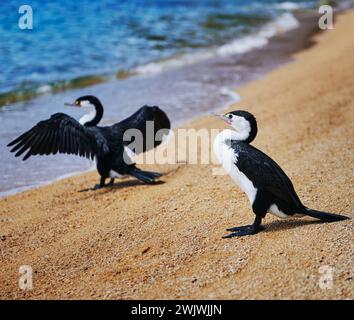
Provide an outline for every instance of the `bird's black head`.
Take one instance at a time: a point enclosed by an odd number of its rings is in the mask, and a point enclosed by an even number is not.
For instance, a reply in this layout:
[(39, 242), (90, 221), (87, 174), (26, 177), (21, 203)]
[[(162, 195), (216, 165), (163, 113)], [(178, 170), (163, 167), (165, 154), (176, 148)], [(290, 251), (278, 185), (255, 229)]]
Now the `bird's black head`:
[(82, 96), (78, 98), (73, 102), (75, 103), (66, 103), (65, 105), (73, 106), (82, 108), (87, 114), (80, 119), (80, 123), (83, 125), (88, 126), (96, 126), (102, 118), (103, 116), (103, 107), (100, 101), (97, 97), (90, 95), (85, 95), (87, 96)]
[(74, 101), (74, 104), (78, 106), (82, 106), (90, 104), (94, 106), (102, 106), (101, 102), (100, 101), (97, 97), (90, 95), (85, 95), (87, 96), (82, 96), (78, 98)]
[(223, 120), (234, 128), (240, 135), (240, 140), (248, 143), (252, 142), (255, 138), (257, 134), (258, 129), (257, 128), (257, 122), (255, 117), (250, 113), (246, 111), (240, 110), (232, 111), (220, 116)]

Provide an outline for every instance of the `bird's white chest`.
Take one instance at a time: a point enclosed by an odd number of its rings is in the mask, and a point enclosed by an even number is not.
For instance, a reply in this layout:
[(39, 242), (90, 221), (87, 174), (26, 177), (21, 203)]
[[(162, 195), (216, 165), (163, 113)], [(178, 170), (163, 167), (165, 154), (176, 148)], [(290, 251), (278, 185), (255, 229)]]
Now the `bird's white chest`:
[(242, 191), (246, 193), (251, 204), (252, 205), (255, 199), (257, 192), (257, 188), (255, 188), (251, 180), (247, 178), (247, 176), (239, 170), (237, 166), (238, 156), (232, 148), (226, 144), (225, 145), (225, 140), (221, 132), (215, 139), (214, 144), (214, 152), (217, 158), (222, 165), (226, 172), (231, 176), (235, 183), (239, 186)]

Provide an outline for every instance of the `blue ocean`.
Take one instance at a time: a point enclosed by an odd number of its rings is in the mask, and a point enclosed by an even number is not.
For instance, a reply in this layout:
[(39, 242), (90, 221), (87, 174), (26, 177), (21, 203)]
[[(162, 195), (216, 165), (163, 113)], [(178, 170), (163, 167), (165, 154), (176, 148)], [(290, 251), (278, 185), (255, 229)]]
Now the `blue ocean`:
[[(2, 163), (0, 170), (0, 194), (4, 195), (46, 183), (56, 179), (92, 168), (92, 164), (85, 159), (64, 155), (33, 157), (25, 162), (13, 157), (6, 146), (15, 137), (56, 112), (65, 112), (77, 118), (83, 115), (77, 111), (66, 109), (63, 104), (85, 94), (93, 94), (100, 98), (105, 108), (103, 124), (115, 122), (129, 115), (144, 104), (159, 105), (171, 116), (173, 126), (197, 116), (223, 107), (234, 98), (233, 90), (239, 85), (254, 79), (278, 64), (288, 62), (291, 50), (299, 49), (305, 37), (301, 32), (303, 23), (299, 17), (301, 13), (316, 8), (317, 1), (244, 0), (122, 0), (118, 1), (108, 0), (95, 1), (87, 0), (68, 1), (31, 0), (25, 3), (32, 7), (33, 29), (19, 29), (19, 9), (23, 1), (0, 1), (0, 155)], [(298, 39), (284, 36), (295, 31)], [(280, 41), (274, 43), (273, 38), (280, 36)]]
[[(112, 0), (92, 1), (88, 0), (68, 1), (33, 0), (27, 3), (32, 7), (33, 17), (33, 30), (21, 30), (18, 25), (19, 9), (23, 1), (0, 1), (0, 63), (2, 67), (0, 78), (0, 94), (36, 90), (43, 92), (51, 89), (47, 85), (52, 86), (57, 89), (75, 86), (75, 79), (82, 80), (85, 85), (85, 77), (97, 76), (122, 77), (131, 73), (138, 68), (152, 62), (160, 61), (185, 54), (201, 51), (206, 48), (224, 45), (236, 39), (253, 33), (263, 25), (287, 12), (297, 9), (313, 7), (317, 1), (297, 1), (289, 2), (269, 0), (258, 1), (228, 0), (202, 0), (198, 1), (178, 0)], [(6, 99), (0, 97), (0, 102), (7, 103)], [(94, 82), (95, 78), (88, 79)]]

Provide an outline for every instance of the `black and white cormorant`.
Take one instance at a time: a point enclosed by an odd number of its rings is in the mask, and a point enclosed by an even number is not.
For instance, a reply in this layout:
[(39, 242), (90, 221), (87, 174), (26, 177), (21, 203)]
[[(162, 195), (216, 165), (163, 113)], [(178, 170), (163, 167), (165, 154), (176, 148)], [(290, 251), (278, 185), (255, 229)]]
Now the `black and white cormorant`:
[[(101, 188), (105, 186), (105, 179), (111, 178), (109, 185), (113, 185), (115, 178), (127, 175), (133, 176), (146, 183), (151, 183), (162, 175), (158, 173), (140, 170), (129, 159), (129, 151), (127, 147), (133, 140), (124, 141), (123, 136), (127, 129), (137, 129), (141, 132), (144, 141), (139, 151), (143, 152), (158, 146), (162, 142), (155, 139), (155, 134), (160, 130), (165, 130), (166, 135), (170, 128), (170, 121), (165, 112), (156, 106), (144, 106), (126, 119), (111, 126), (97, 126), (103, 115), (103, 106), (97, 97), (87, 95), (76, 99), (74, 103), (66, 103), (65, 105), (73, 106), (82, 108), (87, 113), (78, 121), (66, 114), (60, 113), (53, 114), (48, 120), (41, 121), (31, 129), (12, 141), (8, 146), (13, 147), (10, 152), (16, 152), (16, 158), (25, 152), (24, 161), (33, 155), (46, 155), (60, 153), (73, 154), (92, 159), (96, 158), (97, 170), (101, 177), (100, 182), (95, 188)], [(147, 121), (152, 121), (154, 131), (151, 137), (147, 137), (146, 130)], [(147, 142), (148, 138), (154, 140)]]
[(220, 115), (216, 115), (234, 128), (234, 130), (226, 129), (217, 135), (214, 142), (214, 151), (218, 159), (224, 168), (234, 181), (248, 197), (253, 211), (256, 216), (253, 224), (245, 226), (236, 227), (228, 229), (231, 233), (223, 238), (230, 238), (236, 236), (241, 236), (255, 234), (263, 229), (261, 225), (262, 218), (269, 212), (281, 218), (307, 215), (328, 222), (343, 220), (348, 218), (340, 215), (313, 210), (308, 208), (303, 205), (295, 191), (292, 183), (288, 177), (275, 161), (259, 150), (250, 144), (255, 138), (257, 134), (257, 123), (255, 117), (247, 111), (235, 111)]

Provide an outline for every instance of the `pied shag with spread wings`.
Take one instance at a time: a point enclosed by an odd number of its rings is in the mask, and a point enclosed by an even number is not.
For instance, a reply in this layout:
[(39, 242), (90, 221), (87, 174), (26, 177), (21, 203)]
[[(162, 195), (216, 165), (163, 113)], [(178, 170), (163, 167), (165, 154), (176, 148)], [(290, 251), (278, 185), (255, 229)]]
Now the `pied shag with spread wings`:
[[(15, 157), (19, 156), (26, 152), (23, 161), (34, 155), (45, 155), (61, 153), (77, 155), (91, 159), (96, 158), (97, 169), (101, 177), (100, 182), (95, 188), (101, 188), (105, 186), (105, 179), (111, 178), (109, 185), (113, 185), (115, 178), (127, 175), (133, 176), (146, 183), (152, 183), (162, 174), (140, 170), (130, 160), (128, 147), (136, 137), (134, 136), (130, 139), (124, 139), (124, 133), (129, 129), (137, 129), (141, 134), (142, 140), (140, 147), (136, 148), (135, 153), (144, 152), (153, 148), (160, 144), (162, 139), (156, 141), (155, 136), (159, 132), (162, 138), (170, 129), (170, 121), (165, 112), (156, 106), (143, 106), (131, 116), (124, 120), (111, 126), (97, 126), (103, 115), (103, 107), (99, 99), (93, 96), (84, 96), (77, 99), (72, 103), (65, 104), (81, 108), (87, 112), (79, 121), (63, 113), (55, 113), (47, 120), (41, 121), (31, 129), (12, 141), (8, 146), (13, 147), (10, 152), (16, 152)], [(146, 129), (149, 122), (153, 131), (149, 137)]]
[(252, 208), (256, 216), (253, 225), (237, 227), (226, 229), (232, 233), (224, 237), (225, 238), (255, 234), (264, 228), (260, 225), (262, 220), (268, 212), (282, 218), (307, 215), (321, 220), (327, 222), (339, 221), (349, 218), (340, 215), (313, 210), (304, 206), (296, 193), (292, 183), (288, 177), (275, 161), (258, 149), (250, 145), (257, 135), (257, 123), (255, 117), (247, 111), (234, 111), (226, 114), (217, 116), (233, 127), (234, 130), (227, 129), (218, 134), (214, 142), (214, 152), (228, 174), (232, 177), (235, 182), (248, 197)]

